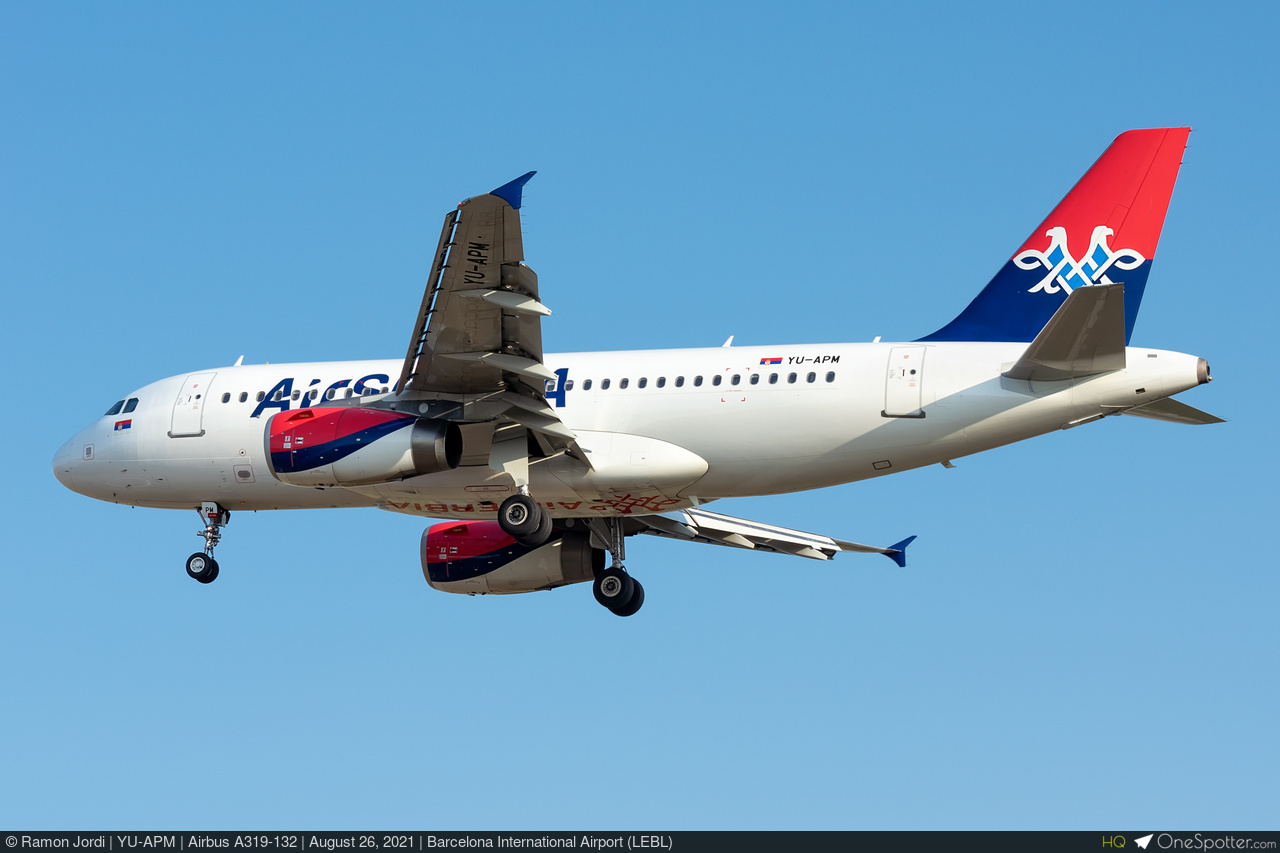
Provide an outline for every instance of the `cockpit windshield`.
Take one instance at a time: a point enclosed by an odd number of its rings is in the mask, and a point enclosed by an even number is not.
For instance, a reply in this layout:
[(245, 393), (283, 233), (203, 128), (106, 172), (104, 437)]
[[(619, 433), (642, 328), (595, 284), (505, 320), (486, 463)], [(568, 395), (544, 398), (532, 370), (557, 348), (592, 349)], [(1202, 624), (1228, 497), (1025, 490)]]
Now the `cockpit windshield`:
[(139, 402), (139, 398), (129, 398), (125, 400), (118, 401), (104, 413), (104, 417), (116, 415), (122, 413), (130, 413), (135, 410)]

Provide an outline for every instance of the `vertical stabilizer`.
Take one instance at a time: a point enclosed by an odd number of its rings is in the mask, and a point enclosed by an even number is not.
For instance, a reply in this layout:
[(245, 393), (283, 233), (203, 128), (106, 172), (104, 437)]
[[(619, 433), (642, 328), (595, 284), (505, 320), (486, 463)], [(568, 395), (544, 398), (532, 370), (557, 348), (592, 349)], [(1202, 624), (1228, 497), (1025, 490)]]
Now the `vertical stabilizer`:
[(1190, 130), (1186, 127), (1132, 130), (1118, 137), (960, 315), (921, 341), (1032, 341), (1074, 288), (1094, 284), (1124, 283), (1125, 341), (1129, 342)]

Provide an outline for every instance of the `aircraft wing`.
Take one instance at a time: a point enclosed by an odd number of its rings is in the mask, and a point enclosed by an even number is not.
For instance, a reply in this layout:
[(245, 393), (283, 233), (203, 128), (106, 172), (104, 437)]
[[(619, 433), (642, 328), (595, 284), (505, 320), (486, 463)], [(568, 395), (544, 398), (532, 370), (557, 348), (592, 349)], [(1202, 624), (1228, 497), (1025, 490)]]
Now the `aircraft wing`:
[(828, 560), (841, 551), (884, 554), (900, 566), (905, 567), (905, 549), (916, 537), (912, 536), (886, 548), (855, 543), (795, 530), (691, 508), (673, 513), (632, 517), (632, 521), (644, 525), (643, 533), (690, 541), (800, 556), (820, 560)]
[(546, 401), (547, 383), (558, 379), (543, 363), (540, 320), (551, 313), (539, 300), (537, 274), (524, 263), (520, 217), (523, 185), (536, 173), (530, 172), (486, 194), (467, 199), (445, 217), (432, 268), (395, 392), (396, 401), (418, 402), (422, 412), (465, 423), (494, 422), (500, 433), (492, 439), (499, 444), (505, 437), (518, 446), (520, 427), (534, 432), (548, 453), (566, 449), (586, 462), (573, 435)]

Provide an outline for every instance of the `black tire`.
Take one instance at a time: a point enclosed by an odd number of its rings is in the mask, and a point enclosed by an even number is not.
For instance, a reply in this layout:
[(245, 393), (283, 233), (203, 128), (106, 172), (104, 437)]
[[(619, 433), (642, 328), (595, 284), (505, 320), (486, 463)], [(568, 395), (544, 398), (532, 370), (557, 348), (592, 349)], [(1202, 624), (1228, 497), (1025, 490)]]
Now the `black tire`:
[(541, 514), (541, 521), (537, 529), (534, 534), (528, 537), (522, 537), (517, 540), (521, 544), (531, 548), (535, 548), (546, 543), (550, 537), (553, 531), (553, 521), (549, 512), (544, 507), (538, 507)]
[(518, 540), (528, 538), (537, 532), (542, 520), (541, 509), (530, 496), (517, 494), (509, 497), (503, 501), (498, 510), (498, 521), (503, 531)]
[(187, 574), (192, 578), (203, 583), (209, 582), (211, 575), (216, 576), (216, 562), (208, 555), (202, 552), (196, 552), (189, 557), (186, 563)]
[(643, 605), (645, 596), (643, 587), (639, 581), (633, 579), (634, 590), (631, 599), (625, 606), (618, 608), (611, 608), (612, 612), (621, 617), (626, 617), (634, 615)]
[(204, 579), (198, 579), (201, 583), (206, 584), (211, 583), (218, 578), (219, 571), (219, 566), (216, 560), (213, 560), (211, 570)]
[(593, 583), (593, 592), (596, 599), (601, 605), (611, 610), (616, 611), (627, 606), (635, 591), (636, 585), (630, 576), (624, 569), (612, 567), (600, 573)]

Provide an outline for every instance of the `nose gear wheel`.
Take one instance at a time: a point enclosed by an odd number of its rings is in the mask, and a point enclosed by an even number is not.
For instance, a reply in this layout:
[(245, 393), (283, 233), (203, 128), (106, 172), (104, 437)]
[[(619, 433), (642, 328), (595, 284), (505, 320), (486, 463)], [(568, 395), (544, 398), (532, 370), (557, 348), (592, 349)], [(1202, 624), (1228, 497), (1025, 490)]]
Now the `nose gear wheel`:
[(213, 556), (213, 552), (221, 537), (221, 528), (228, 524), (230, 512), (215, 502), (203, 502), (198, 512), (205, 523), (205, 529), (195, 534), (205, 539), (205, 547), (203, 552), (196, 552), (189, 557), (186, 563), (186, 570), (188, 575), (201, 583), (208, 584), (217, 578), (219, 571), (218, 563)]

